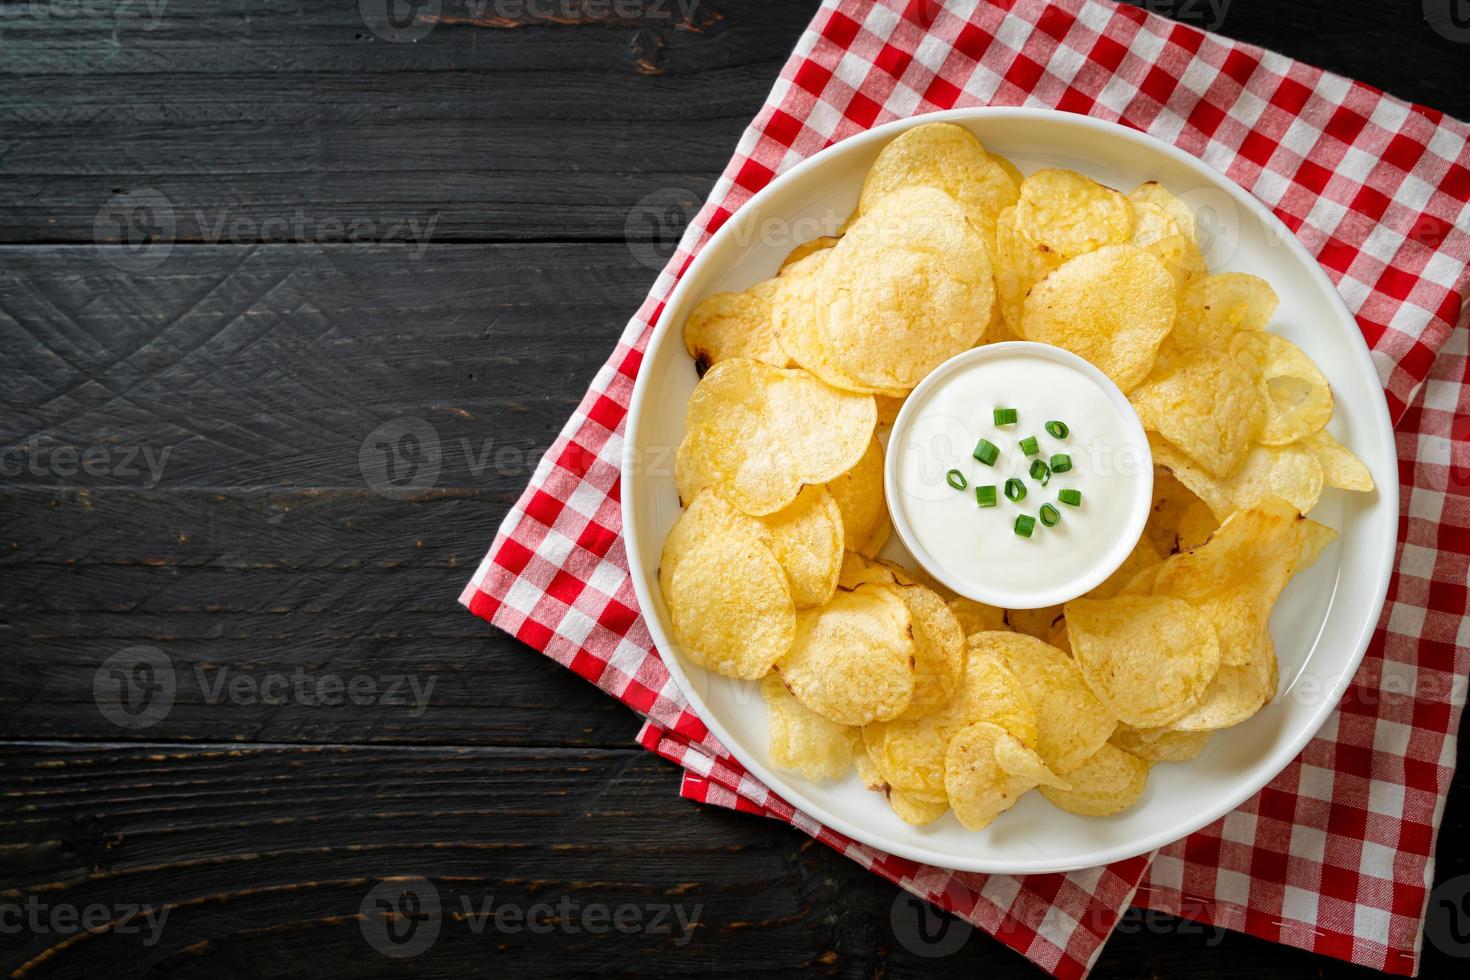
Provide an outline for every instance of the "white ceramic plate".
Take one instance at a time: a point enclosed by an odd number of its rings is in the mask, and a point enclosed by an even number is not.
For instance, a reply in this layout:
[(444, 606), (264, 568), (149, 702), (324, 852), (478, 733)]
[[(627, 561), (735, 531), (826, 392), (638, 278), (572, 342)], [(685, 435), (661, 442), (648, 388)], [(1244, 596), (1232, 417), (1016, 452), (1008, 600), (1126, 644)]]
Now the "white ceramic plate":
[[(624, 533), (637, 596), (650, 631), (672, 675), (710, 729), (744, 766), (783, 798), (841, 834), (897, 855), (953, 869), (1018, 874), (1064, 871), (1121, 860), (1167, 844), (1217, 819), (1256, 793), (1295, 757), (1324, 723), (1357, 669), (1383, 605), (1394, 552), (1398, 513), (1396, 453), (1382, 388), (1363, 339), (1328, 278), (1279, 221), (1234, 183), (1189, 155), (1135, 131), (1087, 117), (1043, 110), (983, 108), (948, 111), (881, 126), (828, 149), (772, 181), (709, 241), (676, 288), (648, 347), (633, 395), (622, 478)], [(1303, 348), (1318, 363), (1336, 392), (1332, 432), (1366, 461), (1379, 488), (1371, 496), (1327, 490), (1313, 517), (1341, 530), (1341, 538), (1287, 588), (1270, 619), (1282, 676), (1279, 696), (1248, 723), (1216, 735), (1201, 755), (1189, 763), (1156, 765), (1140, 802), (1111, 818), (1086, 818), (1064, 813), (1033, 792), (982, 833), (965, 831), (950, 814), (925, 828), (906, 825), (853, 775), (840, 782), (815, 783), (772, 766), (760, 685), (717, 677), (681, 659), (671, 639), (668, 615), (656, 582), (663, 539), (680, 512), (672, 473), (673, 450), (682, 439), (686, 404), (697, 379), (681, 339), (685, 318), (699, 300), (717, 290), (741, 289), (775, 274), (785, 254), (797, 243), (834, 230), (855, 206), (864, 176), (881, 147), (906, 127), (932, 121), (957, 122), (1028, 173), (1047, 165), (1073, 168), (1124, 191), (1153, 178), (1187, 201), (1199, 216), (1210, 269), (1250, 272), (1270, 280), (1281, 300), (1271, 328)]]

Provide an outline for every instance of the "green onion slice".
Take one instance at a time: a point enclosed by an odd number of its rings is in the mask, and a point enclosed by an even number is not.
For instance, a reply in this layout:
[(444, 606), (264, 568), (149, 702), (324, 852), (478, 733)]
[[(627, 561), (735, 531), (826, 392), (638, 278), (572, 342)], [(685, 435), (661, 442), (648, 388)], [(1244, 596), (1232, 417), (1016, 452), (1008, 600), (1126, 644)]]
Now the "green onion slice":
[(1039, 445), (1036, 437), (1032, 436), (1028, 436), (1019, 441), (1019, 445), (1025, 456), (1035, 456), (1039, 451)]
[(1082, 501), (1082, 494), (1080, 490), (1069, 488), (1060, 491), (1058, 495), (1059, 502), (1072, 506), (1079, 506)]
[(1040, 483), (1041, 486), (1046, 486), (1049, 482), (1052, 470), (1048, 467), (1047, 463), (1039, 459), (1037, 459), (1032, 462), (1030, 469), (1030, 477)]
[(1047, 527), (1053, 527), (1059, 522), (1061, 514), (1052, 504), (1046, 503), (1040, 509), (1040, 519), (1042, 524)]
[(997, 505), (997, 490), (995, 485), (976, 485), (975, 490), (977, 505), (982, 508), (989, 507), (993, 507)]
[(957, 469), (952, 469), (946, 474), (946, 479), (949, 485), (954, 489), (961, 492), (967, 488), (968, 483), (964, 475)]
[(1012, 408), (996, 408), (993, 413), (994, 424), (998, 426), (1002, 426), (1015, 424), (1018, 419), (1018, 413), (1016, 409)]
[(1020, 479), (1014, 478), (1009, 478), (1005, 484), (1005, 494), (1007, 498), (1013, 502), (1018, 502), (1025, 498), (1027, 494), (1026, 487)]
[(1050, 460), (1050, 467), (1053, 472), (1058, 473), (1068, 472), (1072, 469), (1072, 460), (1070, 456), (1066, 454), (1053, 454)]
[(1035, 527), (1035, 519), (1028, 515), (1018, 515), (1015, 521), (1014, 528), (1015, 533), (1019, 535), (1027, 538), (1031, 537)]
[(1065, 423), (1056, 420), (1052, 420), (1045, 423), (1045, 428), (1047, 432), (1055, 438), (1062, 439), (1066, 439), (1069, 433), (1069, 428)]
[(976, 446), (972, 453), (973, 458), (985, 465), (992, 466), (999, 457), (999, 448), (987, 439), (982, 438)]

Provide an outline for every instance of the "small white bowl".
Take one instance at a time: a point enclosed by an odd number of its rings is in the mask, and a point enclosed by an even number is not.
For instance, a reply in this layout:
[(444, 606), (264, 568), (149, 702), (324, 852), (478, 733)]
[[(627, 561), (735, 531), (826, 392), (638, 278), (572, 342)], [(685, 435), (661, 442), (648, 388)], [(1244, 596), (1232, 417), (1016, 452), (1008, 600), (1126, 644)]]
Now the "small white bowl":
[[(1141, 536), (1152, 506), (1153, 472), (1152, 457), (1146, 433), (1128, 399), (1105, 374), (1089, 362), (1067, 350), (1046, 344), (1021, 341), (993, 344), (968, 350), (946, 361), (927, 376), (908, 396), (889, 434), (885, 456), (885, 493), (894, 529), (911, 555), (929, 574), (956, 593), (998, 608), (1029, 609), (1058, 605), (1083, 594), (1099, 585), (1123, 563)], [(924, 407), (957, 376), (980, 363), (1015, 358), (1018, 353), (1052, 362), (1078, 373), (1100, 391), (1116, 411), (1123, 438), (1108, 462), (1134, 470), (1122, 522), (1087, 527), (1084, 519), (1076, 522), (1083, 533), (1106, 535), (1111, 546), (1097, 553), (1093, 562), (1072, 568), (1068, 577), (1053, 578), (1045, 588), (1026, 588), (1018, 575), (1014, 586), (975, 580), (946, 565), (936, 555), (932, 538), (928, 545), (910, 519), (909, 506), (936, 506), (933, 501), (910, 500), (901, 493), (899, 471), (912, 444), (911, 429), (924, 415)], [(973, 508), (975, 521), (988, 519), (999, 534), (1011, 534), (1008, 518), (1012, 509), (1003, 498), (997, 514)], [(1035, 560), (1051, 557), (1053, 569), (1063, 567), (1051, 545), (1050, 530), (1036, 527), (1040, 539), (1027, 544), (1039, 550)], [(1023, 423), (1010, 437), (1024, 432), (1048, 439), (1039, 424), (1027, 420), (1023, 411)], [(1077, 515), (1066, 513), (1069, 531)], [(1040, 495), (1034, 485), (1030, 493)]]

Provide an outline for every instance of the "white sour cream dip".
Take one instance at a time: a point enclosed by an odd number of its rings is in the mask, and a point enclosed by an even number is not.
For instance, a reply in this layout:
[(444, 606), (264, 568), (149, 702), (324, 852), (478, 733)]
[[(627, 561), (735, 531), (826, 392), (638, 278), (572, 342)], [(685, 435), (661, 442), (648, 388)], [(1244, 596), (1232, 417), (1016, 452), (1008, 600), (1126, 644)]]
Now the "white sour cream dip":
[[(895, 530), (916, 561), (938, 580), (961, 595), (1003, 608), (1036, 608), (1062, 603), (1096, 587), (1121, 565), (1141, 535), (1152, 504), (1152, 460), (1145, 432), (1124, 395), (1093, 365), (1066, 350), (1042, 344), (1013, 341), (968, 350), (935, 369), (908, 397), (893, 427), (886, 449), (885, 490)], [(1052, 474), (1044, 487), (1030, 472), (1034, 459), (1049, 463), (1056, 453), (1070, 456), (1071, 470)], [(983, 437), (999, 448), (998, 459), (988, 467), (971, 455)], [(976, 486), (995, 486), (997, 502), (992, 508), (977, 505)], [(1004, 493), (1007, 479), (1019, 479), (1027, 494), (1015, 503)], [(1019, 515), (1031, 516), (1036, 522), (1030, 538), (1016, 533), (1014, 526)], [(1017, 411), (1015, 424), (996, 425), (993, 411), (1006, 408)], [(1060, 518), (1054, 527), (1043, 525), (1042, 504), (1054, 506)], [(1046, 422), (1055, 420), (1068, 426), (1064, 439), (1047, 433)], [(1061, 502), (1060, 490), (1081, 491), (1078, 507)], [(1025, 437), (1035, 437), (1040, 451), (1028, 457), (1020, 444)], [(948, 474), (957, 469), (966, 489), (955, 489)]]

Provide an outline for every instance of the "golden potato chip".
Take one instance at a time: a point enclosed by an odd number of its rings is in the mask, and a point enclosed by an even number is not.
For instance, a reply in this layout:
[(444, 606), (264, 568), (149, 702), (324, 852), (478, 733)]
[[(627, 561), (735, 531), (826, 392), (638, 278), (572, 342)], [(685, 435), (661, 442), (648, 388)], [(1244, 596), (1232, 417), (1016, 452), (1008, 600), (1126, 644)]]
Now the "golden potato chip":
[(915, 718), (941, 710), (950, 704), (960, 684), (966, 660), (966, 641), (960, 625), (942, 598), (928, 587), (918, 583), (898, 586), (898, 594), (910, 611), (912, 633), (915, 647), (913, 696), (902, 718)]
[(922, 717), (864, 726), (863, 739), (869, 756), (887, 784), (915, 798), (934, 801), (945, 799), (943, 765), (946, 746), (957, 731), (976, 720), (998, 724), (1029, 747), (1038, 744), (1037, 713), (1016, 676), (992, 655), (990, 640), (967, 644), (965, 667), (960, 687), (946, 708)]
[(961, 596), (957, 596), (948, 600), (948, 606), (958, 622), (965, 636), (981, 632), (1009, 629), (1005, 621), (1005, 610), (991, 606)]
[(838, 581), (838, 588), (850, 591), (864, 584), (873, 584), (889, 586), (897, 585), (897, 581), (891, 569), (886, 566), (878, 564), (855, 552), (850, 552), (844, 555)]
[(1198, 497), (1175, 477), (1172, 471), (1161, 465), (1155, 465), (1153, 480), (1153, 500), (1151, 512), (1145, 527), (1144, 535), (1159, 554), (1166, 556), (1180, 548), (1180, 526), (1191, 503), (1200, 502)]
[(786, 574), (769, 550), (754, 536), (736, 534), (727, 538), (707, 537), (679, 559), (664, 592), (676, 645), (695, 663), (722, 675), (751, 680), (763, 677), (792, 644), (796, 615)]
[(1195, 732), (1178, 732), (1167, 729), (1134, 729), (1127, 726), (1119, 726), (1109, 741), (1116, 747), (1151, 764), (1162, 762), (1184, 762), (1196, 757), (1204, 748), (1211, 734), (1207, 731)]
[(1266, 396), (1263, 400), (1268, 415), (1258, 441), (1265, 445), (1276, 446), (1290, 444), (1320, 430), (1326, 425), (1333, 412), (1333, 396), (1327, 381), (1307, 355), (1288, 341), (1274, 334), (1252, 330), (1237, 334), (1233, 339), (1257, 364)]
[(786, 689), (778, 674), (770, 673), (761, 682), (761, 693), (768, 706), (771, 756), (775, 766), (792, 770), (811, 780), (837, 779), (845, 775), (852, 766), (855, 752), (860, 751), (860, 734), (858, 729), (837, 724), (807, 709)]
[(818, 311), (825, 294), (821, 275), (832, 255), (832, 248), (813, 253), (794, 263), (777, 277), (777, 286), (771, 301), (771, 316), (778, 344), (791, 360), (831, 386), (847, 391), (901, 397), (908, 392), (902, 388), (888, 389), (861, 383), (841, 368), (821, 336)]
[(1180, 296), (1177, 319), (1171, 338), (1172, 343), (1180, 349), (1222, 349), (1238, 331), (1264, 331), (1275, 311), (1278, 301), (1277, 296), (1266, 281), (1250, 274), (1229, 272), (1199, 278), (1190, 283)]
[(792, 595), (798, 609), (822, 605), (830, 599), (836, 588), (844, 554), (844, 526), (839, 504), (823, 485), (808, 485), (801, 490), (794, 501), (779, 511), (759, 519), (769, 532), (768, 545), (788, 576)]
[(1256, 360), (1232, 340), (1227, 349), (1190, 351), (1160, 358), (1147, 380), (1128, 396), (1145, 428), (1158, 433), (1216, 478), (1230, 475), (1262, 431), (1268, 417)]
[[(675, 477), (681, 499), (688, 502), (703, 487), (712, 486), (744, 512), (757, 516), (773, 513), (793, 501), (804, 483), (825, 483), (857, 465), (869, 446), (877, 419), (873, 398), (839, 391), (801, 370), (776, 368), (747, 358), (733, 358), (714, 365), (697, 386), (688, 404), (685, 435), (676, 455)], [(792, 425), (792, 419), (803, 419), (804, 425)]]
[(1129, 199), (1136, 211), (1140, 205), (1153, 205), (1163, 210), (1181, 231), (1193, 242), (1197, 242), (1198, 236), (1195, 216), (1187, 204), (1167, 190), (1158, 181), (1149, 181), (1141, 184), (1129, 194)]
[(857, 549), (860, 554), (869, 558), (875, 557), (882, 549), (891, 535), (892, 531), (891, 520), (885, 508), (878, 524), (871, 533), (866, 541)]
[(1089, 360), (1125, 392), (1140, 384), (1152, 369), (1160, 344), (1171, 330), (1175, 317), (1175, 291), (1172, 279), (1157, 258), (1131, 245), (1111, 245), (1069, 260), (1032, 288), (1024, 301), (1020, 333), (1025, 339), (1062, 347)]
[(1045, 642), (1066, 654), (1069, 658), (1071, 655), (1070, 642), (1066, 634), (1065, 616), (1054, 624)]
[(1271, 610), (1289, 578), (1303, 547), (1305, 522), (1290, 503), (1272, 497), (1256, 507), (1236, 512), (1202, 545), (1167, 558), (1153, 580), (1152, 593), (1182, 599), (1214, 625), (1223, 666), (1244, 665), (1256, 652)]
[(1066, 604), (1066, 621), (1073, 654), (1089, 687), (1111, 714), (1132, 727), (1151, 728), (1169, 724), (1196, 706), (1219, 667), (1220, 651), (1214, 628), (1206, 618), (1184, 601), (1172, 597), (1120, 595), (1106, 600), (1077, 599)]
[(821, 236), (798, 245), (789, 253), (783, 261), (778, 274), (784, 274), (795, 264), (812, 255), (833, 247), (839, 239), (834, 236)]
[(710, 538), (740, 539), (756, 542), (769, 549), (769, 537), (763, 525), (744, 514), (712, 490), (704, 489), (695, 495), (669, 532), (665, 540), (659, 566), (660, 586), (667, 600), (672, 576), (680, 560)]
[(859, 729), (860, 741), (860, 747), (854, 751), (853, 762), (854, 767), (862, 784), (870, 791), (886, 792), (889, 788), (865, 748), (861, 748), (861, 732)]
[[(1147, 536), (1142, 536), (1123, 562), (1105, 581), (1085, 594), (1084, 598), (1097, 599), (1106, 599), (1118, 594), (1144, 570), (1158, 564), (1164, 559)], [(1052, 640), (1049, 634), (1048, 641)]]
[(827, 483), (826, 487), (834, 499), (841, 513), (845, 550), (859, 551), (878, 528), (886, 514), (883, 479), (884, 459), (882, 446), (874, 436), (856, 465)]
[(1043, 796), (1060, 809), (1083, 816), (1107, 816), (1121, 812), (1134, 804), (1142, 794), (1147, 782), (1149, 766), (1145, 761), (1107, 742), (1079, 767), (1066, 775), (1069, 789), (1043, 785), (1039, 788)]
[(989, 723), (981, 722), (964, 727), (949, 742), (944, 761), (946, 795), (960, 823), (968, 830), (983, 830), (1000, 814), (1014, 805), (1024, 793), (1042, 784), (1067, 785), (1046, 769), (1034, 752), (1002, 728)]
[(1181, 516), (1178, 531), (1178, 542), (1181, 550), (1193, 549), (1206, 542), (1219, 526), (1219, 522), (1207, 505), (1196, 497), (1190, 502)]
[(1069, 259), (1109, 245), (1116, 245), (1129, 241), (1133, 228), (1132, 206), (1124, 195), (1074, 171), (1049, 168), (1034, 172), (1022, 182), (1016, 206), (1017, 223), (1032, 240)]
[(1376, 485), (1365, 463), (1324, 429), (1303, 438), (1302, 444), (1315, 455), (1322, 467), (1325, 484), (1330, 487), (1357, 492), (1372, 492)]
[(1064, 775), (1084, 762), (1107, 741), (1117, 722), (1089, 690), (1076, 663), (1058, 649), (1036, 638), (1018, 633), (987, 635), (988, 646), (1018, 680), (1035, 708), (1038, 721), (1037, 754), (1051, 771)]
[(1313, 565), (1326, 547), (1338, 537), (1338, 532), (1334, 529), (1310, 519), (1304, 521), (1305, 529), (1303, 546), (1292, 571), (1293, 575)]
[(934, 188), (948, 195), (963, 208), (965, 217), (982, 233), (987, 244), (992, 238), (997, 215), (1005, 208), (1016, 203), (1019, 185), (1003, 165), (988, 154), (978, 139), (962, 127), (948, 123), (927, 123), (908, 129), (886, 145), (873, 165), (864, 182), (858, 209), (860, 216), (872, 212), (881, 199), (905, 188), (918, 187)]
[(1273, 496), (1288, 500), (1303, 514), (1309, 513), (1319, 499), (1323, 484), (1322, 465), (1311, 451), (1298, 444), (1279, 447), (1252, 447), (1234, 474), (1224, 479), (1216, 479), (1171, 445), (1151, 433), (1150, 444), (1155, 464), (1166, 468), (1205, 503), (1217, 518), (1223, 520), (1236, 510), (1250, 508)]
[(918, 826), (929, 824), (941, 817), (949, 808), (947, 801), (930, 801), (917, 798), (896, 790), (890, 789), (887, 794), (888, 801), (895, 814), (906, 823)]
[(908, 609), (892, 587), (862, 585), (852, 591), (839, 590), (825, 607), (796, 613), (795, 635), (789, 648), (776, 664), (784, 683), (802, 704), (831, 721), (846, 725), (859, 725), (896, 718), (905, 710), (913, 694), (915, 644), (910, 632), (911, 618)]
[(895, 397), (878, 394), (875, 398), (878, 414), (878, 424), (879, 428), (892, 427), (903, 405), (905, 399), (901, 397)]
[(1024, 176), (1017, 166), (1007, 158), (999, 154), (990, 151), (990, 158), (1010, 176), (1012, 182), (1016, 188), (1018, 195), (1020, 186), (1024, 179)]
[(1263, 631), (1260, 636), (1261, 644), (1247, 663), (1237, 666), (1222, 666), (1197, 706), (1185, 715), (1173, 721), (1168, 727), (1178, 731), (1212, 731), (1240, 724), (1252, 717), (1274, 697), (1278, 681), (1278, 668), (1273, 643), (1268, 632)]
[(771, 302), (776, 289), (775, 280), (766, 280), (742, 292), (722, 292), (713, 294), (700, 302), (687, 318), (684, 331), (685, 348), (695, 360), (697, 373), (702, 377), (714, 363), (733, 357), (747, 357), (779, 367), (787, 367), (792, 363), (777, 341), (772, 315)]
[(1045, 640), (1051, 633), (1056, 623), (1062, 618), (1063, 610), (1061, 604), (1033, 609), (1006, 609), (1004, 618), (1007, 626), (1012, 630)]
[(788, 351), (802, 364), (836, 385), (847, 378), (876, 393), (900, 394), (913, 387), (942, 362), (977, 344), (990, 318), (995, 292), (987, 246), (953, 198), (931, 187), (907, 187), (884, 196), (856, 222), (831, 251), (815, 282), (813, 340)]
[(987, 328), (986, 338), (996, 340), (1019, 339), (1024, 300), (1032, 288), (1063, 262), (1062, 255), (1033, 242), (1017, 225), (1015, 207), (1004, 209), (997, 220), (993, 254), (993, 270), (996, 283), (997, 300), (1001, 313), (1001, 329), (993, 324)]
[(1155, 256), (1175, 280), (1176, 288), (1183, 289), (1193, 281), (1206, 275), (1208, 271), (1203, 257), (1192, 235), (1185, 233), (1163, 207), (1149, 202), (1134, 202), (1133, 209), (1135, 222), (1131, 243)]

